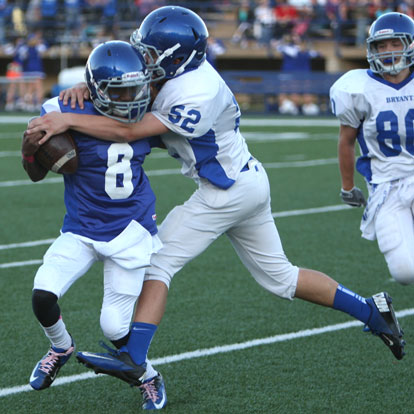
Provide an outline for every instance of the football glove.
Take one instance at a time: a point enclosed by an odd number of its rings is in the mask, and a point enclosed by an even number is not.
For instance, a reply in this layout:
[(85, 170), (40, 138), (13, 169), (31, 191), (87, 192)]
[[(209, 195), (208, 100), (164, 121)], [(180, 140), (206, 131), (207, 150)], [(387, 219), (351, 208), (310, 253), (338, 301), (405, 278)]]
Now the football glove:
[(357, 187), (353, 187), (351, 190), (347, 191), (343, 189), (341, 189), (340, 195), (342, 199), (343, 202), (353, 207), (357, 207), (366, 206), (366, 201), (364, 195), (361, 190)]

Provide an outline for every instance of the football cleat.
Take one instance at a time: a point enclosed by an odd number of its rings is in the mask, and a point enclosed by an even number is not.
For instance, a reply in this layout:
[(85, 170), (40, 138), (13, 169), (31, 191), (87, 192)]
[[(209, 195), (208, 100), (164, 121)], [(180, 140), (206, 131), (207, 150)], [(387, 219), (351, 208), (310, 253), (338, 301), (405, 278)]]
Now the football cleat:
[(51, 346), (48, 352), (35, 366), (30, 377), (30, 384), (33, 389), (38, 390), (42, 390), (49, 387), (55, 379), (61, 367), (69, 360), (75, 349), (75, 345), (73, 341), (70, 349), (64, 350)]
[(116, 377), (126, 382), (132, 386), (141, 386), (146, 369), (146, 365), (139, 365), (134, 363), (128, 353), (112, 349), (102, 342), (100, 344), (110, 352), (105, 353), (77, 352), (76, 356), (77, 360), (88, 368), (92, 369), (97, 374), (101, 373)]
[(167, 402), (167, 398), (165, 386), (164, 381), (162, 376), (159, 372), (158, 375), (150, 379), (144, 381), (139, 387), (142, 395), (143, 401), (142, 408), (145, 410), (159, 410), (166, 406)]
[(379, 336), (382, 340), (390, 349), (394, 356), (399, 360), (401, 360), (405, 354), (404, 350), (405, 342), (403, 339), (403, 332), (395, 315), (391, 297), (385, 292), (381, 292), (366, 300), (372, 309), (372, 312), (369, 320), (365, 327), (365, 331), (370, 331), (375, 335)]

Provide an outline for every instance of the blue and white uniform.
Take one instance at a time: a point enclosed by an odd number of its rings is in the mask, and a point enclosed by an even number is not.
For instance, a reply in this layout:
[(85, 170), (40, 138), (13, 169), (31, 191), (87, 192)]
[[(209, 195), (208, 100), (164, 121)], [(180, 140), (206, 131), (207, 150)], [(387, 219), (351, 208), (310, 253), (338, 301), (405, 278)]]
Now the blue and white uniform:
[(414, 257), (412, 250), (414, 243), (414, 224), (413, 220), (414, 202), (414, 73), (399, 84), (390, 83), (380, 76), (374, 74), (371, 70), (357, 69), (348, 72), (335, 82), (330, 91), (333, 112), (342, 124), (358, 129), (357, 139), (360, 147), (360, 156), (357, 161), (356, 168), (364, 177), (367, 183), (369, 194), (368, 202), (361, 221), (362, 237), (371, 240), (377, 239), (380, 250), (384, 254), (391, 273), (395, 278), (403, 283), (414, 281)]
[(292, 265), (285, 256), (270, 208), (270, 189), (267, 175), (260, 162), (253, 158), (239, 129), (240, 109), (232, 93), (223, 80), (210, 64), (206, 61), (197, 68), (167, 81), (162, 87), (153, 104), (151, 113), (172, 131), (163, 135), (162, 139), (170, 155), (181, 161), (183, 174), (198, 182), (198, 188), (188, 201), (172, 210), (160, 226), (159, 235), (164, 247), (151, 258), (151, 267), (147, 269), (146, 279), (160, 280), (168, 285), (172, 277), (188, 262), (204, 251), (214, 240), (224, 233), (228, 236), (241, 260), (259, 284), (268, 290), (284, 298), (292, 299), (296, 291), (298, 268)]
[[(159, 249), (161, 245), (157, 233), (155, 209), (155, 196), (142, 167), (145, 157), (151, 151), (147, 139), (131, 143), (114, 143), (97, 139), (72, 130), (72, 135), (77, 145), (79, 157), (78, 168), (75, 174), (64, 174), (66, 213), (60, 235), (45, 254), (43, 265), (39, 268), (34, 281), (34, 288), (49, 291), (60, 298), (78, 278), (85, 274), (95, 261), (104, 261), (104, 298), (101, 313), (101, 326), (105, 335), (113, 341), (127, 335), (135, 302), (141, 291), (145, 269), (150, 263), (151, 254)], [(85, 102), (85, 111), (64, 106), (56, 97), (44, 103), (41, 114), (53, 111), (97, 114), (91, 102)]]

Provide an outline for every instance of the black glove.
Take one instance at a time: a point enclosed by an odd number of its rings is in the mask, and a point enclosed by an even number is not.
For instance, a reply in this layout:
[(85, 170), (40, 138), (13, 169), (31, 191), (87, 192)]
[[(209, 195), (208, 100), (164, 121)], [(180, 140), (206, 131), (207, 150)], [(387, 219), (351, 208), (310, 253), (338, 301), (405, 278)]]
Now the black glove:
[(343, 202), (353, 207), (357, 207), (366, 206), (366, 201), (364, 195), (361, 190), (357, 187), (353, 187), (350, 191), (348, 191), (341, 189), (340, 195), (342, 199)]

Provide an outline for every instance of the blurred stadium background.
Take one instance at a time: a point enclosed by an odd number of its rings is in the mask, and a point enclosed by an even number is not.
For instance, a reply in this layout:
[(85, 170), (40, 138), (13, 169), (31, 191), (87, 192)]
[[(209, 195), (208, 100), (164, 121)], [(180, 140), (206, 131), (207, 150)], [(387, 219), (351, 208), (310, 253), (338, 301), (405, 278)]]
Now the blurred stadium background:
[[(384, 289), (391, 293), (407, 339), (407, 356), (398, 363), (380, 340), (364, 333), (347, 315), (300, 301), (281, 301), (259, 287), (241, 264), (226, 237), (221, 238), (202, 255), (185, 267), (172, 285), (166, 313), (149, 354), (166, 378), (170, 403), (165, 412), (181, 414), (276, 413), (329, 414), (411, 412), (412, 397), (408, 387), (414, 367), (411, 358), (414, 326), (411, 288), (393, 283), (377, 245), (360, 238), (359, 226), (362, 210), (348, 208), (340, 202), (337, 157), (338, 122), (329, 114), (328, 90), (331, 84), (342, 73), (354, 67), (368, 67), (365, 58), (365, 39), (370, 23), (384, 11), (399, 10), (411, 14), (413, 1), (315, 0), (261, 1), (211, 0), (207, 1), (113, 0), (0, 0), (0, 158), (2, 210), (0, 217), (0, 301), (2, 305), (0, 338), (3, 351), (0, 355), (0, 413), (37, 414), (54, 411), (61, 413), (138, 413), (140, 403), (135, 390), (109, 377), (94, 376), (73, 360), (65, 366), (51, 390), (40, 393), (32, 392), (27, 382), (34, 362), (49, 346), (32, 314), (30, 298), (34, 274), (49, 244), (58, 234), (64, 212), (62, 178), (51, 173), (41, 184), (31, 184), (20, 164), (21, 137), (29, 117), (37, 112), (42, 101), (27, 95), (40, 84), (43, 100), (83, 78), (83, 67), (93, 46), (111, 38), (126, 40), (147, 13), (156, 7), (168, 4), (187, 6), (204, 17), (211, 35), (209, 58), (237, 96), (245, 115), (240, 126), (253, 154), (263, 162), (269, 174), (272, 196), (272, 210), (288, 256), (300, 266), (320, 269), (366, 297)], [(101, 302), (101, 266), (97, 265), (62, 300), (65, 320), (77, 342), (79, 350), (99, 351), (99, 310)], [(144, 164), (158, 198), (157, 213), (160, 223), (170, 209), (185, 200), (194, 190), (194, 183), (179, 174), (177, 161), (161, 152), (153, 152)], [(43, 70), (27, 70), (25, 62), (15, 64), (18, 46), (23, 57), (38, 50)], [(357, 175), (357, 185), (363, 186), (362, 178)], [(315, 116), (293, 118), (294, 114)]]
[(369, 26), (376, 17), (387, 11), (400, 11), (412, 15), (414, 0), (201, 0), (197, 1), (137, 0), (0, 0), (0, 110), (37, 112), (43, 100), (56, 94), (62, 89), (82, 80), (84, 64), (91, 49), (103, 41), (111, 39), (128, 40), (130, 35), (148, 13), (157, 7), (174, 4), (187, 7), (198, 13), (206, 22), (211, 35), (208, 52), (208, 57), (236, 93), (241, 106), (245, 111), (295, 115), (299, 114), (316, 115), (329, 113), (328, 93), (330, 85), (342, 73), (352, 68), (368, 66), (365, 59), (365, 40)]

